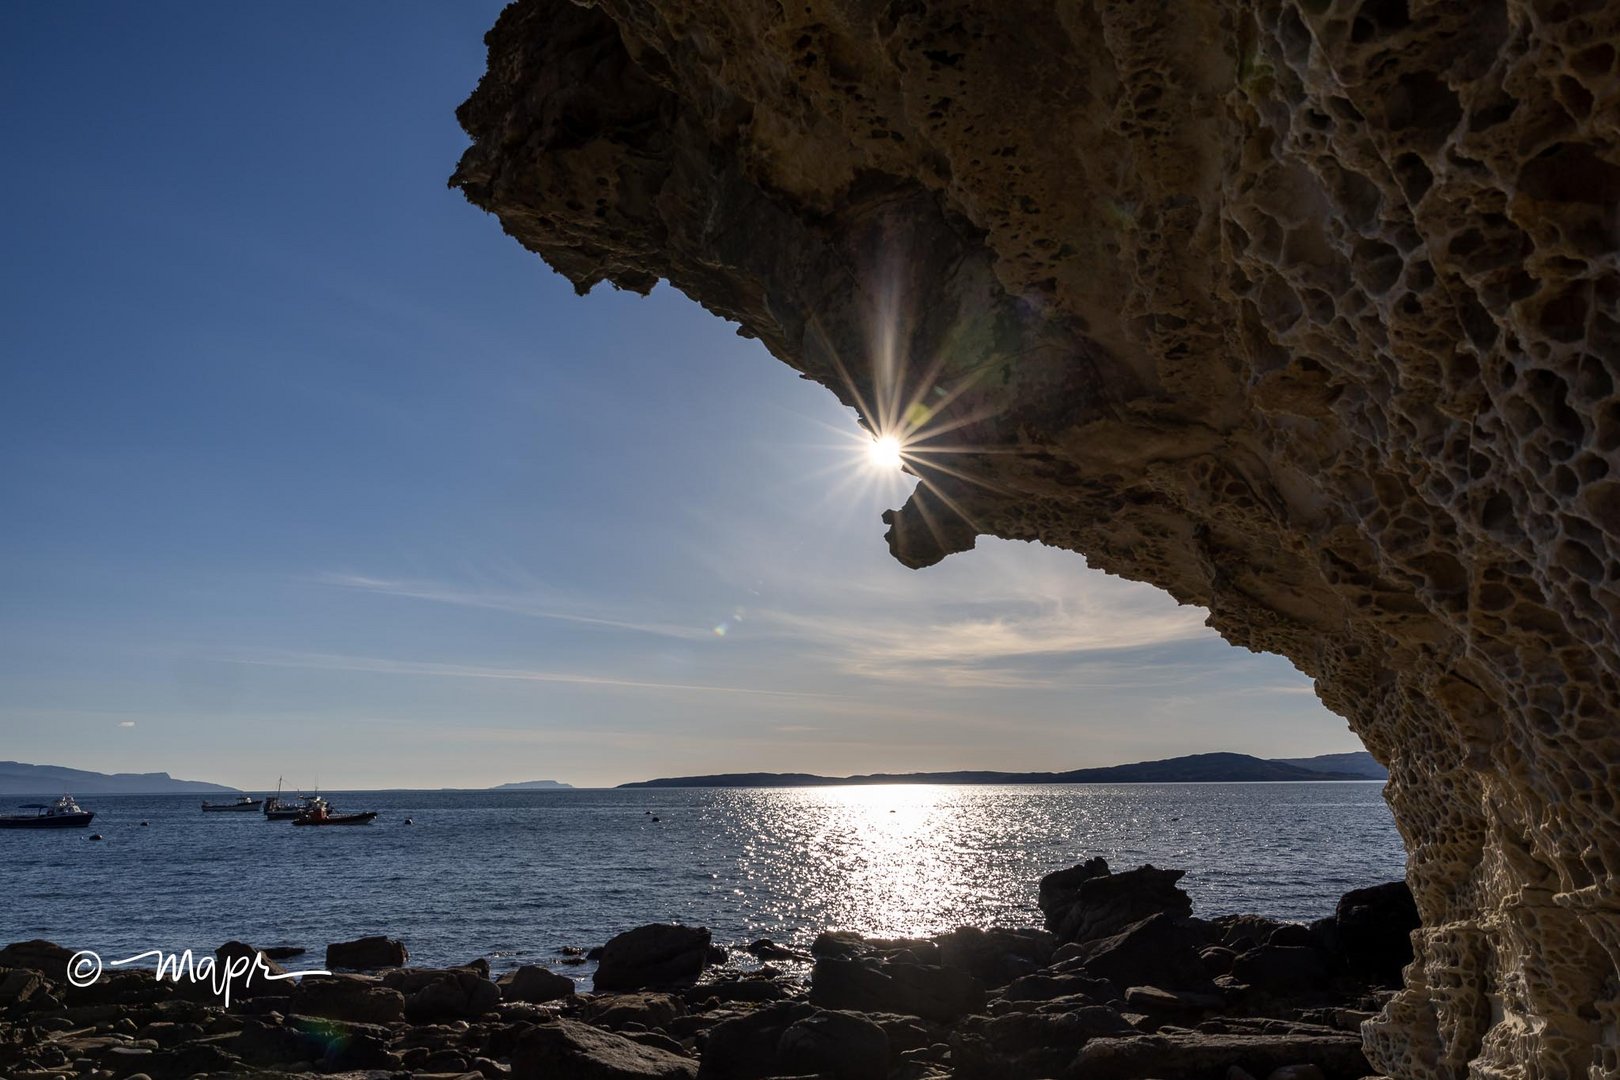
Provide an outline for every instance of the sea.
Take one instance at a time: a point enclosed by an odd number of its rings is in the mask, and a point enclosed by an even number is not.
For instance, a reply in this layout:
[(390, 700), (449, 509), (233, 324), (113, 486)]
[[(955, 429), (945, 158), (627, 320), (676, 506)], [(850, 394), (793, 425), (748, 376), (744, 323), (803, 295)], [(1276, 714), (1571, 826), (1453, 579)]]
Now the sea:
[(802, 949), (823, 929), (890, 937), (929, 935), (962, 926), (1040, 926), (1036, 886), (1043, 875), (1100, 854), (1118, 871), (1147, 863), (1186, 870), (1182, 883), (1200, 917), (1245, 911), (1305, 922), (1329, 914), (1343, 892), (1403, 876), (1404, 850), (1377, 782), (987, 786), (909, 785), (779, 789), (615, 789), (326, 793), (339, 812), (378, 811), (367, 827), (300, 828), (253, 813), (202, 813), (199, 795), (129, 795), (80, 799), (97, 817), (83, 830), (0, 830), (0, 943), (36, 938), (98, 953), (104, 963), (147, 951), (210, 953), (229, 939), (309, 950), (288, 968), (320, 967), (326, 944), (379, 933), (405, 941), (413, 964), (444, 967), (486, 957), (495, 972), (541, 963), (587, 981), (592, 969), (566, 956), (643, 923), (669, 921), (709, 927), (716, 942), (734, 950), (761, 937)]

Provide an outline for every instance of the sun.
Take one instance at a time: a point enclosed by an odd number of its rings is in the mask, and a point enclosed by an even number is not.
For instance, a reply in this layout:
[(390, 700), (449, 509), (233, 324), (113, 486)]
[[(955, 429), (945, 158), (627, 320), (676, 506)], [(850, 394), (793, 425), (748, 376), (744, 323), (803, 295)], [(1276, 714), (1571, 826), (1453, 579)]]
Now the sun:
[(903, 463), (902, 449), (899, 439), (893, 435), (884, 435), (872, 440), (867, 447), (868, 462), (873, 467), (888, 471), (898, 471)]

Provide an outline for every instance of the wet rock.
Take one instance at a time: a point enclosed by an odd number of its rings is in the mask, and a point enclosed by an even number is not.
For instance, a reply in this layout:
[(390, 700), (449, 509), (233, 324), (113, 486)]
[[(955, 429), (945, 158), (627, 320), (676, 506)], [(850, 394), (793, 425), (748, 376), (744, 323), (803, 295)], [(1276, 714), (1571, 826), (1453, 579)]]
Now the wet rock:
[(695, 983), (708, 962), (711, 941), (708, 929), (672, 924), (651, 924), (614, 936), (604, 947), (592, 983), (597, 990), (634, 990)]
[(1191, 900), (1175, 884), (1186, 872), (1178, 870), (1160, 870), (1149, 865), (1119, 874), (1111, 873), (1105, 860), (1098, 856), (1078, 866), (1048, 874), (1040, 881), (1038, 901), (1048, 929), (1062, 942), (1086, 942), (1109, 936), (1158, 913), (1183, 918), (1191, 915)]
[(303, 947), (291, 946), (274, 946), (261, 949), (265, 956), (273, 960), (288, 959), (307, 954), (307, 950)]
[(1356, 1080), (1370, 1072), (1359, 1038), (1349, 1035), (1239, 1035), (1187, 1032), (1092, 1040), (1082, 1047), (1072, 1064), (1072, 1074), (1090, 1080), (1135, 1080), (1147, 1076), (1160, 1080), (1202, 1080), (1235, 1066), (1258, 1076), (1269, 1076), (1275, 1069), (1306, 1064), (1318, 1066), (1329, 1080)]
[(522, 1036), (512, 1054), (512, 1078), (518, 1080), (694, 1080), (698, 1073), (698, 1062), (580, 1022), (563, 1019), (555, 1022), (536, 1026)]
[(361, 938), (354, 941), (330, 944), (326, 949), (325, 967), (330, 968), (371, 969), (403, 966), (410, 956), (403, 942), (379, 935)]
[(1337, 946), (1345, 964), (1352, 973), (1384, 986), (1400, 986), (1403, 968), (1413, 960), (1412, 934), (1421, 924), (1410, 888), (1403, 880), (1346, 892), (1337, 905), (1334, 918)]
[(761, 960), (778, 960), (809, 961), (812, 957), (780, 945), (768, 939), (758, 939), (745, 947), (745, 951)]
[(543, 1003), (573, 996), (577, 992), (574, 980), (537, 965), (525, 965), (499, 979), (497, 984), (503, 1000), (513, 1002)]
[(335, 974), (327, 976), (305, 976), (291, 995), (291, 1007), (295, 1012), (306, 1015), (356, 1023), (383, 1024), (398, 1022), (404, 1018), (405, 996), (399, 991), (382, 985), (374, 979), (353, 975)]

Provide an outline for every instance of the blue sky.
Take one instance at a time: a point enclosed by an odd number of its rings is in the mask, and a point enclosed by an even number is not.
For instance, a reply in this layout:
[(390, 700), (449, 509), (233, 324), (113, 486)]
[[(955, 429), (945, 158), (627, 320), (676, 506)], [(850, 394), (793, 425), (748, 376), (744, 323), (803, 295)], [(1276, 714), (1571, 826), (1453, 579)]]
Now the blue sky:
[(1276, 756), (1350, 750), (1358, 744), (1287, 662), (1231, 648), (1161, 593), (1089, 571), (1077, 555), (995, 540), (919, 573), (888, 559), (879, 514), (903, 501), (910, 482), (866, 465), (852, 412), (667, 287), (646, 298), (600, 289), (585, 300), (444, 184), (465, 142), (452, 113), (483, 71), (482, 37), (500, 4), (12, 4), (0, 9), (0, 131), (11, 162), (1, 174), (7, 255), (0, 276), (0, 757), (104, 770), (160, 770), (237, 785), (465, 786), (544, 777), (591, 785), (695, 771), (1069, 768), (1224, 748)]

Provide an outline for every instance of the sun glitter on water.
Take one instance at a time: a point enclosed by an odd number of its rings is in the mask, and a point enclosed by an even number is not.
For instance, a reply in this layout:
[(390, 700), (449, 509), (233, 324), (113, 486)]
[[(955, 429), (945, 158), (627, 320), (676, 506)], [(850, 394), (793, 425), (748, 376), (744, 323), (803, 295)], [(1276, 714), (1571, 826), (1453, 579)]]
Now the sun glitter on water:
[(895, 435), (885, 435), (872, 440), (867, 448), (868, 463), (875, 468), (887, 471), (897, 471), (902, 467), (903, 461), (901, 443)]

